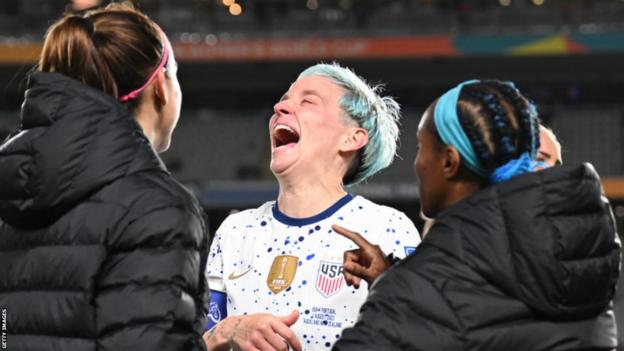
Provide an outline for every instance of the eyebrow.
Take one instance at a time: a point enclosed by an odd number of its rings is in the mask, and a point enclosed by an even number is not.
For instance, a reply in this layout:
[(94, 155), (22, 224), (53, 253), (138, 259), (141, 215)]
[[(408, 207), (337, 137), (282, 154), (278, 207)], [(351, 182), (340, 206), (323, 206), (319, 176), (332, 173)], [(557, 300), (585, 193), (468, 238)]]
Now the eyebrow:
[(302, 92), (302, 96), (311, 95), (312, 95), (316, 96), (322, 99), (321, 94), (314, 90), (305, 90)]
[(543, 156), (545, 157), (543, 158), (549, 159), (553, 158), (551, 157), (553, 156), (548, 153), (540, 150), (540, 151), (537, 152), (542, 155)]
[[(312, 95), (322, 99), (321, 94), (314, 90), (305, 90), (300, 94), (303, 96)], [(279, 101), (282, 101), (288, 99), (289, 97), (288, 93), (285, 93), (280, 99)]]

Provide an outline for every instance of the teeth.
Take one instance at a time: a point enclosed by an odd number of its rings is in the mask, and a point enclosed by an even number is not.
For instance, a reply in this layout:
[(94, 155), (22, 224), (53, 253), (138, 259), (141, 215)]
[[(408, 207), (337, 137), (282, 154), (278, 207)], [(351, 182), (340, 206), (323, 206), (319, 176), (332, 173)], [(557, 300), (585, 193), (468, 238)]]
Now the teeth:
[(286, 130), (291, 133), (294, 133), (294, 130), (286, 125), (279, 124), (273, 129), (278, 130)]

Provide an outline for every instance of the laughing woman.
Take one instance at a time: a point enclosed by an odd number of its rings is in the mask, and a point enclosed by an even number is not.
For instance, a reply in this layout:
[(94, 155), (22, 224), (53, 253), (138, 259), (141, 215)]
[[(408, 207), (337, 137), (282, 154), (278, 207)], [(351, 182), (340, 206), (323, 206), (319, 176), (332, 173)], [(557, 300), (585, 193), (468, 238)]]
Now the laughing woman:
[(222, 320), (204, 336), (209, 349), (286, 350), (287, 344), (293, 349), (328, 350), (343, 330), (355, 322), (359, 308), (366, 296), (366, 290), (346, 286), (342, 273), (343, 251), (355, 248), (352, 243), (332, 231), (332, 225), (336, 223), (361, 232), (370, 241), (381, 246), (384, 251), (403, 257), (419, 243), (420, 238), (413, 224), (403, 213), (346, 192), (344, 186), (361, 182), (390, 164), (394, 158), (398, 134), (399, 107), (393, 99), (381, 96), (350, 70), (337, 65), (319, 64), (305, 70), (274, 107), (274, 113), (268, 124), (272, 155), (270, 168), (279, 182), (278, 198), (255, 209), (240, 212), (227, 218), (218, 230), (209, 255), (208, 274), (213, 298), (210, 317), (215, 322)]

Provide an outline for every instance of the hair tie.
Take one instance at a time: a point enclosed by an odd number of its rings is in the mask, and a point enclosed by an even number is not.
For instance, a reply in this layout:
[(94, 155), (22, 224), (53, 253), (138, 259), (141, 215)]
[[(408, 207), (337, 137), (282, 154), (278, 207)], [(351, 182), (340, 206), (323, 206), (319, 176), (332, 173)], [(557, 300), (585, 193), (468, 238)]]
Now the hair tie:
[(532, 157), (529, 152), (524, 152), (517, 158), (511, 160), (497, 168), (490, 174), (489, 179), (491, 184), (496, 184), (510, 179), (524, 173), (534, 172), (539, 165), (536, 162)]

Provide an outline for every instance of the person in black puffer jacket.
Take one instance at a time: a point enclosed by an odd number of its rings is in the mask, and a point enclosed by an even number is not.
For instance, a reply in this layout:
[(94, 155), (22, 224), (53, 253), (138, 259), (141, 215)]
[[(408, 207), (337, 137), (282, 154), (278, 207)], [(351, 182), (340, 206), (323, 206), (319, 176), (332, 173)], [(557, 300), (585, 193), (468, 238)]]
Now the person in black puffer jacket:
[(204, 275), (208, 241), (202, 210), (194, 197), (170, 175), (156, 153), (167, 149), (180, 111), (181, 94), (176, 75), (176, 63), (168, 40), (156, 24), (128, 5), (114, 4), (83, 16), (68, 15), (53, 25), (48, 32), (37, 71), (30, 78), (21, 113), (21, 128), (0, 147), (0, 306), (6, 313), (6, 349), (13, 351), (50, 350), (78, 351), (205, 350), (201, 335), (205, 321), (208, 288)]
[[(397, 263), (375, 280), (355, 326), (345, 331), (333, 350), (501, 350), (612, 350), (617, 346), (612, 301), (619, 273), (620, 247), (610, 206), (603, 194), (599, 178), (591, 165), (560, 166), (536, 172), (535, 153), (539, 147), (538, 124), (535, 109), (511, 83), (496, 81), (468, 81), (447, 92), (425, 112), (418, 131), (419, 151), (414, 166), (418, 177), (422, 209), (425, 215), (435, 219), (435, 223), (414, 254)], [(345, 255), (345, 271), (348, 278), (368, 279), (387, 264), (379, 250), (362, 239), (359, 235), (337, 228), (339, 232), (359, 243), (361, 249)]]

